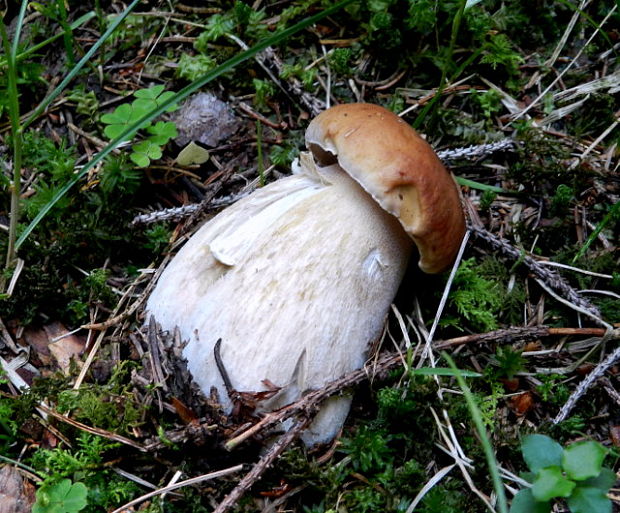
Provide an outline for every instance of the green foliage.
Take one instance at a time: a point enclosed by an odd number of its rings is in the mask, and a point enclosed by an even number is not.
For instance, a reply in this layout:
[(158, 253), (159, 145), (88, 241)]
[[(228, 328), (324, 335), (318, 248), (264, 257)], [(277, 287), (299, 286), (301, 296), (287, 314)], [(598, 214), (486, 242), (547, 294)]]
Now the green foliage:
[[(10, 446), (14, 443), (17, 432), (19, 426), (16, 420), (15, 404), (12, 399), (0, 396), (0, 454), (8, 454)], [(0, 379), (0, 384), (3, 384), (6, 380)]]
[(431, 33), (433, 28), (437, 26), (437, 12), (435, 4), (429, 0), (410, 0), (407, 15), (405, 19), (405, 26), (423, 35), (427, 35)]
[[(125, 51), (135, 44), (150, 36), (153, 31), (157, 30), (157, 26), (161, 23), (154, 17), (143, 16), (139, 15), (129, 14), (122, 25), (114, 32), (108, 40), (109, 46), (119, 52)], [(115, 21), (116, 15), (110, 15), (105, 18), (105, 24), (109, 27)]]
[(280, 167), (289, 168), (293, 160), (299, 155), (299, 151), (296, 147), (289, 145), (273, 145), (270, 150), (269, 157), (271, 162), (275, 165)]
[(562, 382), (565, 378), (564, 376), (557, 374), (551, 374), (547, 375), (539, 375), (538, 379), (543, 383), (537, 387), (536, 390), (544, 401), (549, 402), (555, 405), (561, 405), (565, 403), (570, 394), (568, 387)]
[(214, 41), (233, 31), (235, 24), (231, 14), (227, 13), (225, 14), (215, 14), (210, 16), (206, 24), (206, 28), (197, 39), (194, 46), (200, 53), (208, 53), (207, 43)]
[(504, 393), (502, 386), (499, 382), (491, 382), (491, 393), (483, 396), (479, 394), (475, 395), (477, 405), (483, 423), (486, 427), (491, 429), (495, 427), (495, 417), (500, 401), (503, 399)]
[(575, 192), (571, 187), (561, 183), (556, 189), (555, 194), (550, 199), (550, 213), (557, 216), (566, 214), (569, 207), (574, 198)]
[(216, 67), (217, 63), (213, 58), (207, 55), (200, 54), (196, 55), (182, 54), (176, 72), (176, 76), (187, 81), (194, 81), (207, 73)]
[(41, 486), (37, 491), (36, 496), (36, 500), (31, 513), (76, 513), (86, 507), (87, 503), (87, 495), (88, 491), (86, 487), (83, 483), (73, 483), (68, 479), (64, 479), (54, 484)]
[[(75, 148), (66, 148), (66, 143), (63, 138), (58, 144), (38, 131), (28, 131), (23, 136), (23, 166), (40, 175), (34, 186), (35, 193), (23, 201), (23, 207), (27, 217), (33, 218), (39, 211), (73, 173), (75, 165)], [(69, 199), (65, 198), (61, 203), (56, 206), (60, 212), (69, 205)]]
[(105, 452), (119, 445), (111, 442), (104, 438), (81, 432), (77, 438), (77, 449), (71, 449), (56, 448), (52, 449), (39, 449), (31, 456), (30, 465), (38, 471), (44, 478), (44, 483), (53, 483), (62, 478), (72, 477), (81, 474), (85, 471), (96, 468), (102, 464)]
[(202, 54), (209, 55), (209, 44), (217, 41), (228, 35), (236, 34), (249, 41), (256, 40), (266, 36), (268, 28), (265, 24), (261, 23), (265, 19), (265, 14), (264, 10), (255, 10), (247, 3), (240, 1), (236, 1), (231, 9), (223, 13), (211, 15), (207, 21), (205, 30), (200, 34), (194, 44), (194, 48)]
[(78, 113), (88, 117), (92, 122), (100, 109), (99, 102), (93, 90), (86, 91), (86, 88), (82, 83), (73, 89), (66, 97), (68, 100), (76, 103), (76, 110)]
[(58, 144), (42, 133), (37, 131), (32, 130), (27, 132), (23, 136), (23, 164), (32, 170), (43, 174), (49, 177), (56, 183), (66, 180), (74, 172), (75, 158), (75, 148), (67, 147), (65, 139), (61, 139)]
[(122, 384), (122, 376), (130, 372), (131, 362), (126, 361), (116, 367), (112, 376), (106, 384), (87, 384), (76, 390), (71, 389), (62, 391), (58, 396), (57, 410), (62, 413), (71, 412), (75, 419), (93, 426), (117, 432), (126, 432), (132, 427), (140, 423), (143, 407), (137, 404), (131, 391), (131, 386)]
[(100, 187), (105, 196), (109, 196), (113, 194), (121, 196), (134, 194), (137, 190), (140, 184), (143, 174), (142, 172), (136, 169), (128, 163), (125, 153), (118, 155), (111, 155), (106, 158), (100, 172)]
[(612, 503), (606, 496), (607, 491), (615, 482), (615, 472), (602, 466), (607, 450), (597, 442), (585, 441), (575, 443), (565, 448), (545, 435), (533, 434), (524, 438), (522, 445), (523, 457), (531, 473), (524, 476), (532, 484), (531, 488), (525, 488), (515, 496), (510, 511), (516, 513), (547, 512), (551, 510), (551, 500), (558, 498), (566, 498), (571, 513), (611, 513)]
[(467, 498), (464, 493), (454, 486), (452, 487), (448, 484), (439, 483), (428, 492), (423, 499), (420, 506), (416, 508), (416, 512), (423, 513), (463, 513), (470, 510), (471, 502)]
[(496, 34), (490, 36), (485, 46), (481, 62), (489, 64), (494, 69), (501, 65), (511, 73), (516, 73), (518, 65), (523, 62), (523, 58), (513, 49), (510, 41), (505, 34)]
[(276, 90), (274, 85), (272, 82), (258, 79), (254, 79), (252, 81), (255, 91), (253, 102), (256, 108), (261, 111), (267, 109), (267, 100), (275, 94)]
[[(122, 132), (169, 99), (174, 96), (175, 92), (169, 91), (164, 92), (164, 85), (159, 85), (146, 89), (138, 90), (133, 93), (135, 98), (132, 103), (125, 103), (116, 108), (113, 112), (102, 115), (100, 120), (107, 125), (104, 130), (105, 135), (111, 139), (118, 137)], [(145, 130), (149, 135), (143, 140), (133, 145), (130, 157), (133, 162), (140, 167), (148, 167), (151, 160), (158, 160), (162, 155), (162, 148), (171, 139), (177, 136), (177, 132), (174, 123), (160, 121), (155, 124), (151, 122), (146, 122), (141, 125), (133, 132), (127, 135), (126, 140), (132, 139), (139, 130)], [(165, 110), (169, 113), (178, 107), (174, 105)]]
[(286, 80), (292, 77), (298, 78), (307, 89), (311, 88), (316, 78), (317, 71), (315, 67), (308, 69), (307, 66), (308, 62), (307, 59), (302, 58), (294, 61), (291, 59), (285, 62), (280, 73), (280, 78)]
[(481, 194), (479, 206), (481, 211), (484, 212), (489, 211), (493, 202), (494, 202), (498, 194), (490, 190), (486, 190)]
[(83, 513), (97, 513), (101, 511), (108, 511), (129, 500), (139, 492), (139, 488), (132, 482), (120, 477), (115, 473), (105, 468), (105, 457), (112, 451), (117, 450), (119, 444), (111, 442), (104, 438), (81, 432), (77, 438), (75, 448), (71, 449), (58, 448), (52, 449), (38, 449), (31, 457), (29, 463), (44, 479), (42, 489), (52, 489), (65, 480), (79, 480), (87, 491), (87, 505)]
[(388, 464), (391, 464), (393, 457), (393, 451), (388, 447), (392, 436), (383, 429), (374, 429), (369, 426), (361, 426), (355, 437), (344, 439), (341, 450), (352, 458), (353, 467), (364, 472), (378, 469)]
[(156, 254), (166, 247), (170, 239), (171, 234), (170, 230), (166, 224), (157, 224), (147, 229), (145, 233), (147, 241), (144, 243), (144, 247), (151, 250)]
[(525, 361), (521, 355), (521, 351), (515, 351), (510, 346), (497, 348), (495, 357), (499, 367), (498, 372), (500, 376), (510, 379), (514, 378), (515, 374), (524, 370), (524, 365)]
[(473, 97), (480, 107), (485, 118), (491, 118), (492, 115), (500, 111), (502, 107), (501, 100), (501, 94), (494, 89), (490, 89), (483, 92), (475, 92)]
[(335, 48), (328, 56), (328, 62), (332, 70), (339, 75), (346, 77), (350, 76), (353, 72), (352, 65), (352, 61), (354, 57), (354, 50), (351, 48)]
[[(454, 280), (452, 293), (450, 295), (450, 302), (457, 310), (459, 314), (470, 322), (473, 329), (481, 331), (491, 331), (498, 327), (497, 319), (502, 305), (501, 293), (499, 289), (499, 284), (493, 280), (481, 277), (476, 259), (471, 258), (462, 261)], [(456, 324), (456, 320), (448, 320), (448, 324)]]

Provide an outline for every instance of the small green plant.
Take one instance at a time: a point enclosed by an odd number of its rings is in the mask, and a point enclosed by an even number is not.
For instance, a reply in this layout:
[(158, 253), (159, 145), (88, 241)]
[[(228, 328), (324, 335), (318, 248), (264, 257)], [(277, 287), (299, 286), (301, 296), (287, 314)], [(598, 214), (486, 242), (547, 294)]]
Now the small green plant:
[(176, 72), (176, 76), (187, 81), (193, 81), (197, 80), (202, 76), (214, 69), (217, 65), (216, 60), (209, 56), (201, 54), (193, 55), (183, 54), (179, 60)]
[(499, 367), (498, 371), (498, 375), (512, 380), (516, 374), (524, 370), (524, 365), (525, 361), (521, 355), (521, 351), (515, 351), (509, 346), (504, 347), (498, 347), (496, 351), (496, 358)]
[[(14, 442), (18, 429), (18, 424), (15, 420), (15, 410), (14, 405), (11, 399), (0, 396), (0, 454), (8, 454), (8, 449)], [(0, 378), (0, 385), (6, 383), (5, 379)]]
[[(146, 89), (138, 90), (133, 93), (135, 98), (134, 102), (120, 105), (113, 112), (105, 114), (101, 117), (101, 121), (107, 125), (104, 130), (105, 135), (111, 139), (116, 138), (134, 123), (175, 95), (173, 91), (164, 91), (164, 85), (159, 85)], [(144, 130), (149, 134), (146, 138), (132, 146), (131, 160), (140, 167), (147, 167), (151, 160), (156, 160), (162, 157), (162, 147), (171, 139), (177, 136), (176, 126), (171, 122), (160, 121), (156, 123), (146, 122), (139, 126), (137, 130), (128, 134), (127, 139), (133, 138), (138, 130)], [(178, 107), (174, 104), (167, 108), (166, 113), (174, 110)]]
[(480, 198), (480, 209), (483, 213), (489, 211), (491, 207), (497, 196), (496, 192), (488, 190), (484, 190)]
[(44, 484), (36, 491), (36, 501), (32, 510), (33, 513), (77, 513), (86, 507), (88, 490), (86, 486), (82, 483), (73, 483), (68, 479), (64, 479), (54, 484)]
[(567, 185), (563, 184), (559, 184), (556, 190), (555, 194), (551, 197), (551, 201), (550, 210), (553, 215), (560, 215), (565, 214), (574, 198), (575, 193), (573, 189)]
[(565, 448), (546, 435), (533, 434), (524, 438), (522, 445), (523, 457), (530, 471), (523, 476), (533, 486), (520, 490), (514, 498), (509, 513), (549, 513), (554, 499), (565, 498), (571, 513), (610, 513), (612, 509), (611, 501), (606, 495), (608, 490), (615, 482), (615, 473), (610, 469), (602, 466), (607, 450), (599, 443), (592, 441), (577, 442)]
[(536, 388), (537, 393), (539, 394), (543, 401), (558, 405), (564, 404), (570, 393), (569, 388), (562, 382), (565, 380), (565, 376), (558, 374), (552, 374), (548, 375), (542, 375), (538, 376), (541, 382)]
[[(479, 266), (474, 258), (463, 260), (454, 280), (454, 290), (450, 296), (451, 302), (456, 308), (459, 314), (470, 322), (474, 329), (485, 331), (497, 330), (498, 324), (497, 317), (500, 313), (502, 301), (498, 283), (480, 275)], [(457, 320), (447, 319), (445, 323), (459, 325)]]
[(274, 86), (272, 82), (257, 79), (253, 79), (253, 85), (256, 92), (254, 96), (253, 102), (257, 109), (262, 111), (268, 109), (267, 100), (274, 95), (276, 91)]
[(496, 420), (496, 414), (500, 401), (504, 396), (504, 392), (501, 384), (497, 382), (491, 383), (491, 394), (484, 396), (474, 395), (477, 401), (477, 403), (483, 423), (486, 427), (490, 429), (494, 428)]
[(494, 89), (490, 89), (483, 92), (477, 92), (473, 97), (480, 107), (481, 108), (485, 118), (490, 118), (494, 114), (500, 111), (502, 106), (501, 101), (502, 98), (499, 92)]
[(338, 74), (347, 77), (353, 74), (352, 62), (354, 56), (354, 51), (350, 48), (335, 48), (328, 56), (328, 62), (332, 70)]
[(85, 85), (81, 84), (73, 89), (66, 97), (69, 101), (76, 103), (76, 111), (80, 114), (87, 116), (90, 120), (95, 119), (95, 116), (99, 109), (99, 102), (94, 91), (90, 90), (86, 91)]

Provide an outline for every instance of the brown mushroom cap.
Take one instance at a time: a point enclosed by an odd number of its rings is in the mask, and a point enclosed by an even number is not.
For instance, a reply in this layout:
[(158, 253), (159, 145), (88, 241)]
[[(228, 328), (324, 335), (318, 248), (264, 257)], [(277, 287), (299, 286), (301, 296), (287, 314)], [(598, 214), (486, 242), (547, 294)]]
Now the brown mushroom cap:
[(351, 176), (388, 212), (398, 218), (401, 224), (417, 245), (420, 255), (419, 266), (424, 272), (435, 273), (443, 271), (453, 263), (464, 235), (465, 227), (464, 217), (456, 184), (431, 147), (403, 120), (385, 108), (373, 104), (355, 103), (335, 106), (325, 111), (312, 120), (306, 132), (306, 144), (321, 166), (336, 162)]

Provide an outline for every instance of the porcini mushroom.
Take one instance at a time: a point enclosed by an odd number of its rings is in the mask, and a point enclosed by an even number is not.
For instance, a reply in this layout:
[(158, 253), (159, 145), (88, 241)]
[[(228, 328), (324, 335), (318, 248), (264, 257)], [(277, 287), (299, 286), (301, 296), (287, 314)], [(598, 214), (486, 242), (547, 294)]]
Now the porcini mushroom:
[[(453, 262), (464, 233), (464, 220), (457, 189), (453, 180), (430, 147), (408, 124), (386, 109), (372, 104), (344, 104), (324, 111), (311, 122), (306, 133), (306, 144), (311, 153), (302, 153), (292, 175), (265, 186), (213, 217), (193, 235), (162, 273), (146, 307), (166, 331), (177, 327), (187, 344), (184, 350), (190, 372), (204, 393), (216, 387), (223, 407), (230, 412), (233, 406), (215, 361), (214, 346), (221, 339), (220, 357), (233, 387), (238, 391), (259, 392), (278, 387), (272, 396), (258, 403), (258, 411), (272, 411), (296, 400), (306, 391), (316, 389), (350, 371), (363, 366), (370, 345), (380, 337), (388, 310), (403, 277), (414, 242), (419, 250), (421, 270), (433, 273), (442, 271)], [(335, 437), (349, 410), (350, 398), (339, 397), (328, 400), (302, 437), (308, 446)]]

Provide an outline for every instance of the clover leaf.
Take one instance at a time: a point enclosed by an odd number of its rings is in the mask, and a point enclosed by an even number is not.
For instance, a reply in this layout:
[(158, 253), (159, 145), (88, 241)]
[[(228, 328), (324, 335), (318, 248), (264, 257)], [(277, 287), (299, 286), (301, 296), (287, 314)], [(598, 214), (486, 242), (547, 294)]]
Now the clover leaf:
[(156, 160), (162, 158), (162, 148), (148, 139), (135, 144), (132, 148), (132, 152), (130, 156), (131, 160), (140, 167), (147, 167), (150, 163), (151, 160)]
[[(158, 107), (174, 95), (175, 93), (171, 91), (164, 92), (164, 85), (158, 85), (147, 89), (138, 90), (134, 92), (134, 97), (137, 99), (132, 103), (136, 109), (142, 113), (140, 118), (148, 112)], [(166, 112), (171, 112), (178, 107), (174, 104), (173, 104), (166, 109)]]
[(37, 499), (32, 509), (32, 513), (76, 513), (86, 507), (88, 490), (86, 486), (82, 483), (73, 483), (68, 479), (64, 479), (52, 485), (43, 485), (36, 493)]
[(171, 139), (177, 136), (178, 134), (175, 124), (171, 122), (167, 122), (159, 121), (154, 125), (147, 127), (146, 131), (151, 134), (152, 134), (149, 138), (149, 140), (156, 144), (164, 145)]
[[(157, 85), (150, 88), (134, 91), (135, 99), (130, 103), (126, 103), (119, 106), (112, 112), (101, 115), (101, 121), (107, 125), (104, 129), (104, 134), (112, 140), (119, 136), (125, 131), (175, 95), (173, 91), (164, 91), (164, 85)], [(162, 148), (171, 139), (178, 136), (175, 123), (160, 121), (155, 124), (148, 122), (140, 124), (125, 136), (124, 140), (132, 139), (139, 130), (144, 130), (150, 134), (148, 138), (132, 146), (131, 160), (140, 167), (147, 167), (151, 161), (162, 157)], [(166, 108), (166, 113), (179, 108), (175, 103)]]
[[(103, 131), (108, 138), (113, 139), (120, 135), (123, 131), (135, 121), (134, 108), (129, 104), (122, 104), (113, 111), (113, 112), (105, 114), (101, 116), (101, 122), (108, 124)], [(132, 133), (127, 135), (125, 139), (130, 139), (135, 135), (135, 131)]]
[(616, 476), (613, 470), (601, 466), (608, 451), (599, 443), (592, 441), (577, 442), (563, 449), (558, 443), (543, 435), (530, 435), (524, 438), (522, 445), (523, 456), (531, 472), (525, 474), (527, 481), (531, 482), (532, 486), (519, 491), (513, 499), (509, 513), (548, 513), (551, 509), (553, 498), (565, 498), (572, 513), (612, 513), (612, 504), (606, 493), (616, 481)]
[(510, 513), (549, 513), (551, 510), (551, 504), (549, 501), (541, 502), (537, 501), (533, 496), (530, 488), (525, 488), (518, 492), (513, 499), (510, 510)]

